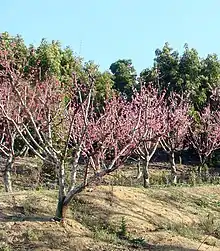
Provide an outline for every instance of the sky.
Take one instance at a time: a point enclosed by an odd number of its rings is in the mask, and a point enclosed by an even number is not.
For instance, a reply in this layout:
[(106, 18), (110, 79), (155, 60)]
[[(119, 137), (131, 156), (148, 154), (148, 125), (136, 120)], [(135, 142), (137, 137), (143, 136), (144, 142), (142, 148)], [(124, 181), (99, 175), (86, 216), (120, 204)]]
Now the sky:
[(138, 72), (153, 65), (153, 60), (156, 48), (162, 48), (165, 42), (169, 42), (172, 48), (182, 53), (185, 42), (191, 47), (196, 48), (201, 57), (205, 57), (208, 53), (215, 53), (220, 55), (220, 34), (219, 30), (220, 22), (220, 0), (214, 0), (142, 0), (61, 0), (9, 0), (1, 2), (0, 28), (0, 32), (8, 31), (11, 35), (21, 34), (27, 44), (39, 45), (42, 38), (46, 38), (48, 41), (59, 40), (63, 46), (70, 46), (75, 53), (81, 56), (86, 60), (92, 60), (99, 65), (101, 70), (107, 70), (112, 63), (119, 59), (132, 59), (133, 64)]

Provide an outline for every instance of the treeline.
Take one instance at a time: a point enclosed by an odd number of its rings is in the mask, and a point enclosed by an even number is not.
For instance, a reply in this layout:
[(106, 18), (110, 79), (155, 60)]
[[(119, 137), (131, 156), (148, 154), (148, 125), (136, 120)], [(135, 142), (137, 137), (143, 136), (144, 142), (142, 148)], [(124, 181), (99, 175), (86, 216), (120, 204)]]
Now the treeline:
[[(198, 174), (207, 162), (208, 157), (216, 150), (220, 149), (220, 103), (218, 87), (219, 69), (219, 63), (216, 56), (209, 56), (205, 59), (200, 59), (196, 51), (186, 46), (182, 56), (175, 52), (166, 44), (163, 49), (156, 51), (155, 65), (150, 69), (143, 70), (138, 77), (130, 60), (120, 60), (110, 65), (110, 72), (100, 72), (97, 66), (91, 62), (84, 62), (73, 54), (69, 48), (63, 49), (58, 42), (49, 43), (44, 40), (36, 49), (32, 46), (26, 47), (21, 37), (11, 37), (6, 33), (1, 35), (0, 45), (0, 154), (6, 160), (3, 175), (6, 192), (12, 190), (11, 175), (15, 158), (25, 152), (30, 155), (34, 155), (53, 168), (58, 180), (59, 193), (56, 217), (60, 219), (64, 218), (67, 207), (74, 196), (90, 184), (97, 184), (102, 177), (114, 171), (123, 165), (131, 155), (136, 155), (138, 159), (143, 159), (142, 172), (137, 176), (142, 176), (144, 188), (149, 186), (150, 179), (149, 164), (158, 146), (163, 147), (169, 157), (173, 183), (177, 183), (177, 173), (174, 155), (187, 147), (194, 149), (200, 160)], [(83, 180), (78, 181), (77, 176), (79, 172), (83, 173)], [(84, 159), (84, 165), (80, 169), (80, 159)]]
[(21, 36), (11, 36), (7, 33), (1, 33), (0, 48), (7, 46), (8, 53), (13, 53), (16, 68), (20, 69), (27, 74), (30, 73), (33, 68), (37, 67), (39, 79), (44, 80), (46, 76), (55, 76), (64, 86), (68, 84), (72, 78), (73, 73), (77, 74), (79, 81), (84, 82), (88, 79), (88, 72), (91, 70), (95, 71), (96, 84), (95, 88), (97, 101), (101, 101), (107, 95), (111, 95), (114, 91), (131, 99), (134, 89), (140, 88), (141, 84), (146, 86), (150, 83), (160, 90), (166, 89), (167, 97), (173, 92), (181, 94), (188, 95), (192, 103), (195, 110), (199, 110), (205, 107), (209, 102), (212, 89), (219, 86), (220, 70), (220, 62), (216, 54), (210, 54), (205, 58), (201, 58), (196, 50), (185, 44), (183, 54), (173, 50), (167, 42), (162, 49), (156, 49), (153, 66), (142, 70), (138, 76), (131, 59), (121, 59), (111, 64), (109, 68), (105, 72), (101, 72), (98, 66), (92, 61), (85, 62), (82, 58), (74, 54), (70, 47), (62, 48), (61, 44), (57, 41), (48, 42), (43, 38), (38, 48), (32, 45), (26, 46), (24, 41)]

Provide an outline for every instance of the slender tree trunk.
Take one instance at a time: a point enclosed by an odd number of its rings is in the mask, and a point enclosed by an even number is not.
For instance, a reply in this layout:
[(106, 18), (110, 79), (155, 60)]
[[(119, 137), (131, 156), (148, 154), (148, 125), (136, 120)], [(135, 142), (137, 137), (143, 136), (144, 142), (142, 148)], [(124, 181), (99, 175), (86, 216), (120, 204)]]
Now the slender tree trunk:
[(9, 158), (8, 158), (6, 163), (4, 172), (3, 173), (3, 177), (5, 189), (6, 192), (12, 192), (11, 174), (11, 171), (13, 167), (14, 163), (14, 158), (12, 154), (10, 154)]
[(150, 160), (149, 155), (147, 155), (144, 160), (143, 171), (143, 184), (144, 188), (145, 188), (149, 187), (150, 183), (150, 179), (149, 168), (149, 162)]
[(173, 184), (176, 184), (177, 182), (177, 173), (175, 161), (175, 156), (174, 152), (171, 152), (169, 157), (170, 159), (171, 171), (171, 175)]
[(182, 157), (180, 152), (179, 157), (179, 164), (182, 165)]
[(200, 162), (200, 166), (199, 164), (197, 171), (198, 169), (198, 174), (201, 175), (202, 169), (202, 168), (204, 165), (206, 160), (205, 156), (204, 156), (200, 154), (199, 156)]
[(64, 203), (66, 197), (64, 196), (63, 198), (59, 198), (57, 206), (55, 220), (60, 221), (64, 221), (66, 217), (67, 210), (69, 205), (69, 202), (68, 204)]
[(140, 179), (142, 175), (141, 166), (141, 161), (140, 157), (138, 157), (137, 168), (137, 174), (136, 178), (139, 179)]
[[(66, 218), (66, 213), (69, 205), (74, 196), (84, 190), (86, 186), (93, 183), (98, 181), (104, 176), (118, 169), (119, 166), (117, 166), (116, 162), (119, 158), (126, 150), (129, 146), (128, 144), (127, 146), (122, 149), (119, 153), (112, 161), (108, 167), (108, 169), (101, 170), (99, 173), (96, 173), (90, 177), (88, 177), (86, 184), (83, 182), (80, 184), (69, 190), (67, 194), (65, 193), (64, 184), (64, 163), (62, 163), (59, 167), (59, 197), (57, 206), (56, 215), (53, 220), (57, 220), (62, 221)], [(122, 159), (123, 163), (127, 158), (128, 156), (124, 156)]]
[(65, 195), (65, 170), (64, 161), (63, 161), (59, 164), (58, 168), (58, 172), (59, 188), (58, 202), (56, 212), (56, 216), (55, 218), (60, 221), (64, 218), (65, 218), (66, 210), (67, 209), (64, 205)]
[(23, 155), (25, 157), (27, 157), (29, 151), (29, 147), (27, 145)]
[(72, 184), (71, 188), (74, 188), (76, 184), (77, 180), (77, 172), (78, 164), (73, 164), (71, 172), (71, 186)]
[(70, 191), (70, 190), (74, 189), (75, 185), (76, 185), (77, 177), (77, 173), (78, 165), (80, 157), (81, 151), (81, 146), (80, 146), (75, 155), (74, 158), (72, 165), (71, 172), (70, 185), (68, 190)]
[(63, 204), (65, 197), (63, 197), (63, 198), (59, 196), (58, 203), (57, 202), (56, 216), (55, 215), (56, 220), (61, 221), (63, 218)]

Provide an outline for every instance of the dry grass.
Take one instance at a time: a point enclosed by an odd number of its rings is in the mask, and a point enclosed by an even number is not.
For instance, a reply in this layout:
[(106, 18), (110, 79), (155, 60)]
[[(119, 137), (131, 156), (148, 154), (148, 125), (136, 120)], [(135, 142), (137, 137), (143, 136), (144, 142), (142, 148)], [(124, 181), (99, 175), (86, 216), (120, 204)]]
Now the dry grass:
[[(9, 195), (4, 193), (0, 194), (0, 251), (21, 250), (116, 250), (177, 250), (190, 251), (197, 250), (201, 242), (206, 238), (199, 250), (220, 250), (220, 186), (208, 186), (188, 188), (176, 188), (150, 189), (104, 186), (100, 186), (86, 191), (79, 195), (72, 204), (68, 214), (68, 218), (65, 225), (51, 221), (56, 205), (56, 192), (43, 190), (41, 191), (33, 191), (19, 192)], [(118, 234), (121, 227), (122, 217), (125, 220), (128, 239), (121, 239)]]

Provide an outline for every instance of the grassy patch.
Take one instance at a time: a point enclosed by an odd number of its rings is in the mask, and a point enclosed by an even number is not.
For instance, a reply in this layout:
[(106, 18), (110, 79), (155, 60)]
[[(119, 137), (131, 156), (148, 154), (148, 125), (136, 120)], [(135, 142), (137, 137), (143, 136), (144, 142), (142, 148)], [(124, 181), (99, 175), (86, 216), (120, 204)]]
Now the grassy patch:
[(11, 247), (7, 244), (5, 243), (1, 243), (0, 246), (0, 251), (12, 251)]
[[(8, 248), (12, 250), (37, 250), (37, 247), (45, 247), (45, 250), (52, 250), (58, 247), (62, 250), (77, 250), (77, 246), (84, 250), (136, 250), (148, 250), (150, 244), (153, 250), (181, 250), (181, 247), (195, 249), (204, 241), (203, 246), (212, 250), (220, 250), (220, 187), (216, 186), (188, 187), (181, 187), (153, 188), (148, 189), (119, 186), (100, 186), (85, 191), (77, 196), (71, 205), (65, 227), (55, 222), (43, 220), (43, 216), (48, 217), (55, 212), (56, 204), (56, 199), (57, 191), (50, 191), (46, 190), (14, 193), (15, 201), (14, 205), (7, 194), (1, 194), (0, 206), (2, 215), (17, 215), (16, 207), (23, 208), (24, 216), (20, 221), (11, 218), (6, 222), (0, 222), (0, 238), (1, 248)], [(156, 249), (156, 242), (161, 249)], [(165, 249), (170, 246), (170, 249)]]

